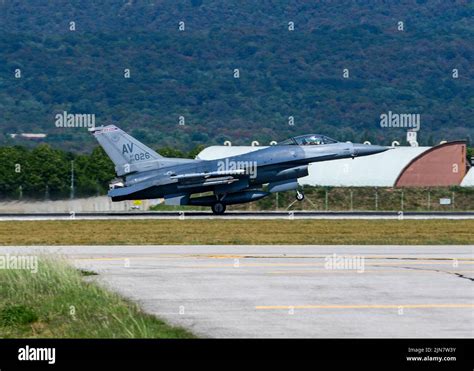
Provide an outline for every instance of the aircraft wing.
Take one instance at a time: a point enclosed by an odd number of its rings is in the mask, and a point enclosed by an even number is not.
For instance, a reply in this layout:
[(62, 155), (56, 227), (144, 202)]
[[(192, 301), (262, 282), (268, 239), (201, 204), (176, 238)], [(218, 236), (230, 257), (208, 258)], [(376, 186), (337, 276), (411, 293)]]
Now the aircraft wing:
[(171, 180), (161, 177), (161, 178), (144, 181), (140, 182), (136, 184), (124, 187), (116, 188), (109, 191), (108, 194), (111, 197), (118, 197), (123, 196), (144, 190), (151, 187), (156, 186), (164, 185), (178, 182), (175, 180)]
[(204, 187), (222, 185), (226, 185), (239, 181), (239, 179), (238, 178), (234, 178), (230, 176), (226, 176), (228, 177), (219, 177), (199, 180), (178, 184), (178, 189), (183, 189), (203, 186)]
[(134, 193), (154, 186), (158, 186), (173, 183), (177, 183), (179, 189), (184, 189), (202, 186), (208, 187), (209, 186), (226, 185), (231, 184), (240, 180), (237, 176), (246, 174), (244, 169), (237, 169), (239, 170), (225, 171), (219, 171), (173, 175), (171, 174), (169, 178), (163, 176), (156, 178), (143, 181), (133, 185), (113, 189), (109, 191), (109, 197), (119, 197)]
[(179, 182), (183, 181), (203, 179), (207, 179), (215, 177), (219, 177), (228, 176), (232, 177), (238, 175), (242, 175), (246, 174), (245, 169), (237, 169), (235, 170), (216, 171), (210, 172), (192, 173), (176, 175), (171, 175), (170, 179), (175, 179), (179, 181)]
[(238, 177), (246, 174), (245, 169), (237, 169), (235, 170), (215, 171), (209, 172), (193, 173), (174, 175), (170, 177), (173, 180), (178, 181), (178, 189), (184, 189), (196, 187), (206, 187), (213, 186), (228, 185), (238, 181), (242, 178)]

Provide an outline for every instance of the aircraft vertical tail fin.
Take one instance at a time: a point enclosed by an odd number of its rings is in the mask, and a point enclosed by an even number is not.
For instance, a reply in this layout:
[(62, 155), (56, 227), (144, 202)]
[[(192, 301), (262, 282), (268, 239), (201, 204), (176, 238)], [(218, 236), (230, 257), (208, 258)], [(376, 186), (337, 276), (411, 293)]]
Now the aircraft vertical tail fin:
[(147, 170), (150, 166), (150, 162), (156, 162), (156, 160), (165, 159), (160, 155), (119, 128), (114, 125), (109, 125), (104, 127), (97, 127), (90, 130), (114, 164), (117, 175), (121, 176), (129, 173), (143, 170)]

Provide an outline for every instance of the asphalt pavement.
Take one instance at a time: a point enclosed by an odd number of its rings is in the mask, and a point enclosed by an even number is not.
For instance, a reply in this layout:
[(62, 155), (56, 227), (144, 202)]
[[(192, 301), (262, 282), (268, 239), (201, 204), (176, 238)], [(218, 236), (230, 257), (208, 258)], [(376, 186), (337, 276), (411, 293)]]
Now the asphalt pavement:
[(474, 337), (474, 246), (235, 246), (75, 246), (53, 247), (0, 247), (0, 254), (51, 254), (64, 256), (78, 267), (98, 272), (91, 278), (139, 303), (144, 310), (161, 317), (171, 323), (187, 327), (199, 336), (233, 338), (246, 337), (379, 338), (441, 338)]

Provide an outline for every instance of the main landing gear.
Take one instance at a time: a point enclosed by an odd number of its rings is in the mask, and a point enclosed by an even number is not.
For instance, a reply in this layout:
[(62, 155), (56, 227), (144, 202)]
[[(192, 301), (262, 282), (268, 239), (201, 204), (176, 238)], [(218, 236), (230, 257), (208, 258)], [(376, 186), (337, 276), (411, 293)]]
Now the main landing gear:
[(224, 213), (226, 209), (226, 205), (221, 202), (215, 202), (211, 207), (214, 214), (220, 215), (224, 214)]
[(305, 196), (303, 195), (305, 194), (299, 191), (297, 191), (296, 194), (296, 200), (301, 201), (303, 201)]

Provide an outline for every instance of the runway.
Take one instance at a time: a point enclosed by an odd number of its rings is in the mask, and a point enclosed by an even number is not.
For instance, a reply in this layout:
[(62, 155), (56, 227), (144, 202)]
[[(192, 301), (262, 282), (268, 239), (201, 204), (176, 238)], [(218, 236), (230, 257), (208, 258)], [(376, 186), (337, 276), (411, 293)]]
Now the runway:
[(203, 211), (138, 212), (133, 211), (128, 212), (89, 212), (77, 213), (73, 212), (67, 213), (0, 213), (0, 221), (65, 220), (113, 220), (134, 219), (138, 220), (143, 219), (259, 219), (263, 220), (284, 219), (474, 219), (474, 211), (454, 212), (435, 212), (369, 211), (260, 211), (256, 212), (238, 211), (228, 212), (223, 215), (215, 215), (211, 212)]
[(432, 338), (474, 338), (474, 246), (281, 246), (216, 246), (75, 246), (53, 247), (0, 247), (0, 254), (57, 254), (67, 257), (78, 267), (94, 271), (99, 275), (89, 277), (139, 303), (144, 310), (163, 318), (173, 324), (184, 326), (203, 337), (237, 338), (242, 337), (341, 338)]

